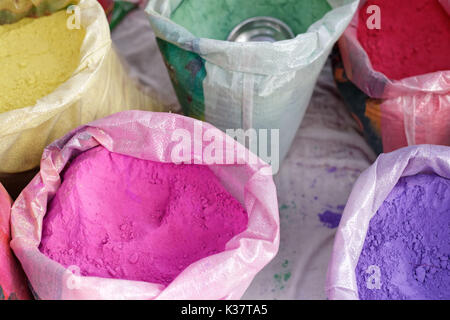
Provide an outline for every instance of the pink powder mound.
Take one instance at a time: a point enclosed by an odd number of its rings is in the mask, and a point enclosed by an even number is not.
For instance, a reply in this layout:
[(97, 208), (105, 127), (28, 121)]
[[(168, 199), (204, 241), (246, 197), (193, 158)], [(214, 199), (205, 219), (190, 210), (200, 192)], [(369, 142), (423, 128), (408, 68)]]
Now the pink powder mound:
[(241, 204), (226, 191), (212, 171), (208, 167), (196, 165), (180, 165), (152, 162), (110, 152), (103, 147), (97, 147), (83, 153), (72, 162), (63, 174), (63, 182), (50, 204), (44, 220), (43, 233), (40, 249), (45, 255), (67, 267), (74, 265), (79, 267), (82, 275), (143, 281), (167, 285), (182, 271), (195, 261), (225, 250), (225, 245), (232, 237), (246, 229), (249, 217)]
[[(439, 71), (450, 70), (450, 18), (438, 0), (368, 0), (359, 12), (358, 39), (369, 57), (374, 69), (385, 74), (389, 79), (398, 80), (408, 77)], [(381, 29), (368, 29), (366, 23), (368, 19), (374, 13), (366, 14), (369, 5), (376, 5), (380, 8), (381, 22)]]

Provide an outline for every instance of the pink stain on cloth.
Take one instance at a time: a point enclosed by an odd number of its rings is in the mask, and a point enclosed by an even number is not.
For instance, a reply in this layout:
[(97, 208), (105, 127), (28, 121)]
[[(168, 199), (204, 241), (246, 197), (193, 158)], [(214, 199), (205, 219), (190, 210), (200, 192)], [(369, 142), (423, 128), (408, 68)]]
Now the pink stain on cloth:
[[(249, 158), (250, 152), (223, 132), (206, 123), (176, 114), (139, 111), (124, 111), (80, 127), (45, 148), (41, 161), (39, 173), (21, 193), (11, 209), (11, 247), (22, 265), (34, 294), (41, 299), (240, 299), (256, 275), (277, 254), (280, 234), (277, 197), (270, 166), (254, 156)], [(100, 265), (115, 261), (122, 268), (103, 269), (89, 263), (90, 269), (83, 272), (101, 272), (103, 276), (87, 276), (73, 268), (64, 267), (71, 261), (59, 262), (50, 258), (39, 249), (43, 249), (52, 242), (49, 230), (55, 237), (59, 234), (55, 222), (47, 224), (63, 202), (70, 203), (65, 185), (70, 183), (69, 174), (81, 159), (89, 163), (88, 154), (99, 153), (104, 158), (101, 162), (112, 170), (102, 171), (102, 180), (97, 177), (101, 172), (93, 168), (88, 173), (80, 170), (74, 181), (89, 173), (91, 180), (99, 179), (97, 194), (88, 197), (88, 185), (78, 185), (70, 190), (72, 210), (82, 206), (90, 210), (101, 206), (110, 210), (90, 211), (91, 219), (79, 215), (71, 221), (61, 216), (69, 226), (63, 239), (78, 239), (69, 245), (77, 248), (77, 240), (86, 239), (85, 224), (93, 224), (101, 232), (89, 234), (92, 240), (79, 257), (88, 262), (92, 260), (86, 249), (97, 251)], [(196, 165), (188, 165), (190, 169), (172, 164), (172, 154), (182, 142), (178, 138), (181, 131), (192, 147), (184, 150), (195, 163), (212, 150), (211, 145), (215, 146), (215, 150), (222, 149), (223, 163)], [(128, 277), (147, 277), (159, 278), (160, 282), (139, 281), (122, 278), (122, 271)], [(152, 247), (141, 245), (133, 252), (129, 249), (144, 237), (146, 241), (153, 241)], [(109, 189), (114, 184), (115, 190), (121, 190), (122, 197), (126, 197), (126, 204)], [(155, 216), (145, 219), (137, 213), (151, 209)], [(144, 265), (152, 258), (160, 264), (154, 263), (143, 273)], [(132, 170), (123, 165), (127, 156), (134, 164)], [(190, 240), (183, 248), (174, 241)], [(52, 243), (55, 252), (61, 253), (58, 247), (65, 244)], [(129, 267), (137, 268), (137, 274), (129, 274)], [(185, 258), (179, 253), (190, 251), (191, 256)], [(68, 250), (62, 259), (76, 253)], [(110, 201), (98, 200), (100, 193)], [(127, 171), (127, 175), (120, 175), (118, 168)], [(175, 232), (182, 227), (187, 234)], [(111, 259), (116, 254), (121, 255), (119, 260)], [(189, 208), (190, 220), (184, 214)], [(159, 208), (169, 208), (164, 212), (158, 212)], [(85, 225), (76, 224), (83, 218)], [(143, 183), (124, 183), (133, 180)], [(157, 187), (149, 182), (161, 183)], [(214, 140), (203, 138), (213, 136)], [(176, 200), (179, 191), (180, 199)]]
[(167, 285), (190, 264), (205, 257), (224, 251), (226, 243), (235, 235), (245, 230), (248, 221), (247, 214), (241, 204), (226, 191), (212, 171), (207, 166), (193, 165), (177, 165), (143, 160), (111, 152), (103, 147), (96, 147), (81, 154), (71, 163), (63, 175), (62, 184), (51, 202), (44, 220), (43, 233), (40, 249), (44, 254), (66, 267), (75, 266), (79, 267), (82, 275), (153, 282)]

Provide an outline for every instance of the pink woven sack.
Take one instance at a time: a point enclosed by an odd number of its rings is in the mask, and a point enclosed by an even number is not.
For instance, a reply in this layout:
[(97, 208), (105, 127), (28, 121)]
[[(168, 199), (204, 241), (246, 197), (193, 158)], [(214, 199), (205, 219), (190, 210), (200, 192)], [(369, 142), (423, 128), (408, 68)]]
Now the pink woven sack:
[[(208, 124), (176, 114), (135, 111), (125, 111), (82, 126), (47, 147), (42, 156), (40, 172), (19, 196), (12, 209), (12, 247), (23, 267), (36, 296), (41, 299), (240, 299), (254, 277), (277, 253), (279, 242), (279, 222), (276, 189), (270, 172), (270, 166), (254, 156), (248, 150), (221, 131)], [(203, 161), (205, 151), (212, 142), (200, 142), (206, 133), (222, 139), (223, 157), (234, 155), (235, 164), (207, 164), (225, 188), (241, 203), (248, 213), (248, 228), (227, 242), (224, 251), (196, 261), (184, 270), (167, 286), (147, 282), (74, 275), (71, 271), (41, 253), (38, 248), (41, 240), (42, 224), (49, 203), (61, 184), (61, 173), (70, 160), (88, 149), (101, 145), (110, 151), (141, 159), (168, 163), (172, 161), (171, 151), (178, 142), (172, 139), (176, 132), (192, 137), (191, 159), (196, 163)]]
[(12, 200), (1, 184), (0, 185), (0, 300), (30, 299), (30, 295), (28, 289), (25, 276), (11, 250), (10, 245), (10, 216)]

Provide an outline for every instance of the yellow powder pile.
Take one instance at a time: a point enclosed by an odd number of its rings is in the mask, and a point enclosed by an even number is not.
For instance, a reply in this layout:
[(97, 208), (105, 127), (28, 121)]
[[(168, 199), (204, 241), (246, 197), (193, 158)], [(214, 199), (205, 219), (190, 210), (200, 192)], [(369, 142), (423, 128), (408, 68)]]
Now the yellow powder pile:
[(35, 105), (38, 100), (55, 90), (59, 85), (68, 80), (78, 66), (80, 59), (80, 49), (85, 36), (85, 29), (68, 29), (66, 25), (69, 15), (63, 10), (48, 16), (35, 19), (25, 18), (16, 23), (7, 25), (0, 25), (0, 113), (11, 110)]

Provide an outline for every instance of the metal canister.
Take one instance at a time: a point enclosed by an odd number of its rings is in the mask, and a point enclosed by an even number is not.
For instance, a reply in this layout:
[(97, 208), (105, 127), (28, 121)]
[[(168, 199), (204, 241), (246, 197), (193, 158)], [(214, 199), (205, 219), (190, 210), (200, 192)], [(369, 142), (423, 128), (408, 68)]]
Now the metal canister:
[(295, 37), (295, 36), (290, 27), (283, 22), (275, 18), (271, 17), (262, 16), (260, 17), (254, 17), (243, 21), (232, 30), (227, 39), (228, 41), (239, 42), (273, 42), (291, 39)]

